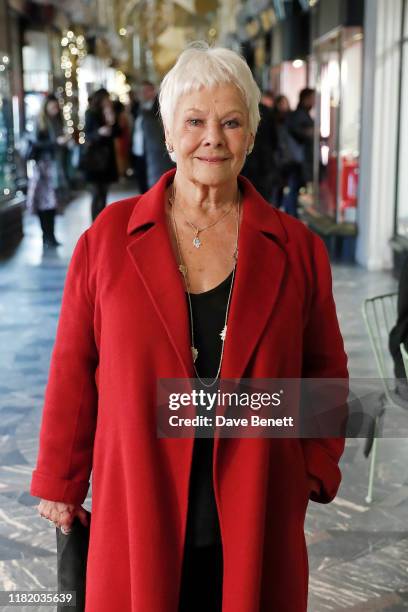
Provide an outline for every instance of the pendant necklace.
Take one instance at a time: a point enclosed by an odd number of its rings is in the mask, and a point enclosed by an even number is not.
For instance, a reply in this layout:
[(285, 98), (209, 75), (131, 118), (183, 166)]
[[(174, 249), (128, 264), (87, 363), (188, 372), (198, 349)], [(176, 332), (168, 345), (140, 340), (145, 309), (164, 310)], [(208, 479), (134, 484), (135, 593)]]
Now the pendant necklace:
[[(180, 210), (184, 217), (186, 221), (194, 231), (194, 237), (192, 243), (195, 248), (200, 248), (202, 242), (199, 237), (199, 234), (205, 230), (211, 228), (217, 224), (229, 214), (232, 211), (233, 207), (232, 205), (230, 208), (221, 215), (221, 217), (212, 223), (204, 227), (200, 228), (191, 222), (186, 216), (183, 210), (180, 207)], [(172, 188), (172, 193), (169, 197), (169, 201), (173, 210), (173, 206), (175, 202), (175, 189), (173, 183)]]
[(191, 350), (194, 370), (197, 378), (204, 387), (212, 387), (217, 380), (220, 374), (224, 349), (224, 345), (227, 332), (227, 323), (235, 275), (238, 253), (239, 227), (240, 204), (241, 196), (238, 189), (236, 223), (236, 237), (234, 253), (233, 254), (234, 264), (228, 298), (223, 329), (219, 334), (222, 341), (219, 363), (216, 375), (210, 384), (206, 383), (199, 375), (196, 369), (195, 362), (198, 356), (198, 350), (195, 346), (193, 316), (190, 293), (190, 289), (188, 277), (188, 269), (184, 262), (182, 257), (176, 222), (174, 215), (174, 200), (170, 200), (171, 205), (172, 218), (180, 263), (178, 268), (183, 277), (186, 286), (189, 306), (190, 323), (191, 333)]

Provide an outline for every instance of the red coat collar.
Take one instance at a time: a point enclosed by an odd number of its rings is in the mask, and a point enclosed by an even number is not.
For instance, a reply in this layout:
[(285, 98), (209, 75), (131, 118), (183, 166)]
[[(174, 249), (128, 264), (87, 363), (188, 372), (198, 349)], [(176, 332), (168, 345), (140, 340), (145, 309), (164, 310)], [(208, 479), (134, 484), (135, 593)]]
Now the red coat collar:
[[(238, 178), (239, 184), (243, 192), (243, 215), (242, 222), (250, 224), (255, 229), (272, 234), (282, 243), (285, 243), (288, 239), (286, 231), (281, 221), (279, 214), (271, 205), (266, 202), (253, 186), (248, 179), (240, 175)], [(155, 185), (145, 193), (139, 197), (129, 220), (128, 229), (129, 234), (146, 224), (165, 222), (164, 198), (165, 190), (174, 177), (176, 169), (171, 169), (163, 175)]]

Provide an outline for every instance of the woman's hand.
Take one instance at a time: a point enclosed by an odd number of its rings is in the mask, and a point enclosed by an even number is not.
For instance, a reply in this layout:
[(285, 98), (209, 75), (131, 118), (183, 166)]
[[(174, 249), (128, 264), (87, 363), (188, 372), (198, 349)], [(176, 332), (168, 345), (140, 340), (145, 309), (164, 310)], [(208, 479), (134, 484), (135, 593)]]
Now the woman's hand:
[(86, 527), (89, 525), (89, 520), (87, 511), (82, 506), (46, 500), (41, 500), (37, 508), (41, 516), (53, 522), (55, 526), (61, 528), (61, 531), (66, 534), (70, 532), (71, 530), (72, 523), (75, 517), (78, 517), (82, 524)]
[(61, 147), (62, 146), (68, 143), (71, 138), (71, 136), (69, 135), (61, 135), (57, 137), (57, 145), (58, 143)]
[(317, 495), (321, 494), (320, 493), (321, 485), (320, 481), (316, 478), (310, 475), (308, 477), (309, 483), (310, 493), (314, 492)]

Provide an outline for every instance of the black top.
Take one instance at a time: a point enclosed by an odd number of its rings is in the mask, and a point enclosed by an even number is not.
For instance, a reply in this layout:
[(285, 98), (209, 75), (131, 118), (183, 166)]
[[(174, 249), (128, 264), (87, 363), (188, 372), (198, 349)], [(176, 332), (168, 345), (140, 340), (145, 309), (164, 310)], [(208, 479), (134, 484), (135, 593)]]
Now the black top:
[[(194, 442), (193, 456), (190, 480), (188, 515), (187, 521), (186, 544), (193, 546), (204, 546), (219, 543), (220, 537), (218, 517), (213, 485), (213, 438), (196, 438)], [(224, 326), (226, 310), (232, 277), (232, 273), (218, 286), (208, 291), (197, 294), (190, 294), (194, 328), (195, 345), (198, 350), (198, 355), (195, 365), (200, 378), (214, 379), (217, 374), (222, 346), (222, 341), (220, 334)], [(219, 384), (215, 383), (210, 389), (204, 388), (212, 392), (216, 392)]]
[(33, 145), (33, 149), (30, 157), (38, 161), (54, 161), (58, 151), (62, 149), (62, 146), (58, 145), (57, 138), (64, 134), (62, 120), (58, 117), (53, 118), (47, 117), (44, 126), (40, 126), (38, 121), (35, 128), (34, 137), (32, 140)]

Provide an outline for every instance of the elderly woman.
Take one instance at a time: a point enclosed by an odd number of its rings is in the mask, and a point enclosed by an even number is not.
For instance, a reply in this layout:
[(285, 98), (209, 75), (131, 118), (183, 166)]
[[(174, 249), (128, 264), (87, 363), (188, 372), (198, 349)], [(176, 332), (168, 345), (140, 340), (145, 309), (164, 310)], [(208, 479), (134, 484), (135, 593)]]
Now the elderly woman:
[(272, 208), (239, 173), (253, 146), (259, 118), (259, 91), (243, 58), (224, 48), (209, 48), (203, 43), (186, 48), (161, 85), (160, 104), (168, 151), (178, 167), (166, 173), (146, 194), (110, 205), (79, 239), (68, 272), (46, 395), (37, 468), (33, 475), (31, 493), (41, 498), (39, 513), (67, 531), (76, 515), (85, 523), (84, 503), (92, 470), (92, 513), (86, 582), (86, 612), (199, 612), (303, 612), (307, 606), (308, 568), (304, 534), (304, 519), (309, 498), (322, 504), (333, 500), (340, 482), (338, 463), (344, 447), (343, 439), (239, 438), (207, 440), (158, 438), (156, 423), (156, 383), (159, 378), (211, 380), (253, 378), (347, 377), (346, 359), (332, 295), (329, 261), (322, 241), (298, 221)]

